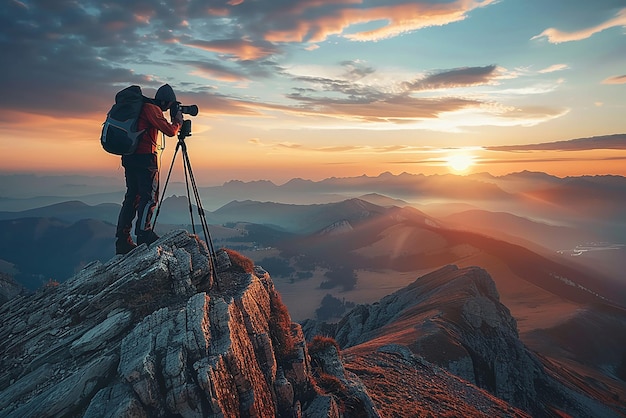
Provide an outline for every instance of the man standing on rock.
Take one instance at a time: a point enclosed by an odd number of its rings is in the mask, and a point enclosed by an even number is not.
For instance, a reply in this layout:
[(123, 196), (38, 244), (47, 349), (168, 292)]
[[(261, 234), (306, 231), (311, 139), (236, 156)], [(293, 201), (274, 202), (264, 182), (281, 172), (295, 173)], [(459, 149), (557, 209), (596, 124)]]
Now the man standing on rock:
[[(171, 123), (164, 117), (163, 112), (171, 108), (173, 104), (177, 102), (175, 93), (169, 85), (165, 84), (158, 89), (153, 102), (144, 103), (138, 121), (138, 130), (145, 129), (133, 154), (122, 156), (122, 164), (125, 170), (126, 193), (118, 219), (116, 235), (116, 254), (125, 254), (129, 252), (139, 244), (145, 243), (149, 245), (160, 237), (153, 231), (151, 222), (154, 209), (158, 203), (159, 193), (159, 171), (157, 153), (157, 141), (159, 130), (169, 137), (175, 136), (181, 128), (183, 119), (181, 111), (171, 117)], [(135, 231), (138, 243), (134, 243), (130, 234), (135, 216), (136, 216)]]

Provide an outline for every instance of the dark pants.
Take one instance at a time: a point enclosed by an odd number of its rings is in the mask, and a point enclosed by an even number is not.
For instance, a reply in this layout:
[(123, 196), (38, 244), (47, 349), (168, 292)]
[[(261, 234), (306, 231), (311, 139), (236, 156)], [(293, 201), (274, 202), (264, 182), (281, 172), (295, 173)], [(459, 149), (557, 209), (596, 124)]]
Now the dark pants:
[(127, 189), (118, 219), (116, 236), (119, 238), (129, 238), (133, 220), (137, 216), (135, 224), (135, 234), (138, 236), (143, 233), (151, 231), (152, 227), (151, 221), (153, 212), (158, 202), (159, 194), (159, 178), (157, 156), (156, 154), (133, 154), (122, 157), (122, 164), (125, 169), (126, 188)]

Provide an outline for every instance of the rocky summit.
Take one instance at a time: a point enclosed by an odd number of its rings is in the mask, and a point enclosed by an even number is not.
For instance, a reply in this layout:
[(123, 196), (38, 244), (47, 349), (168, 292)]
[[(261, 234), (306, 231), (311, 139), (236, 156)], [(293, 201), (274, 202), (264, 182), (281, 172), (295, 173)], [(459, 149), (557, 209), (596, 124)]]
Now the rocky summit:
[(235, 251), (220, 249), (213, 260), (204, 242), (184, 230), (170, 232), (149, 247), (141, 245), (125, 256), (115, 256), (106, 263), (92, 262), (63, 284), (52, 283), (30, 295), (19, 293), (0, 306), (0, 417), (394, 417), (417, 416), (481, 417), (572, 416), (621, 416), (619, 411), (558, 382), (518, 339), (514, 319), (499, 301), (496, 287), (487, 273), (479, 268), (458, 269), (452, 265), (419, 279), (412, 284), (372, 305), (359, 305), (337, 324), (293, 323), (268, 273)]
[[(3, 324), (1, 334), (0, 417), (131, 417), (338, 416), (338, 406), (333, 397), (316, 388), (304, 338), (299, 325), (292, 323), (268, 274), (248, 263), (231, 264), (227, 252), (220, 252), (220, 274), (213, 275), (206, 245), (185, 231), (173, 231), (149, 247), (142, 245), (125, 256), (116, 256), (105, 264), (92, 263), (63, 284), (48, 286), (32, 295), (14, 298), (0, 307), (0, 316)], [(361, 405), (371, 403), (363, 391)], [(366, 415), (377, 416), (371, 405)]]

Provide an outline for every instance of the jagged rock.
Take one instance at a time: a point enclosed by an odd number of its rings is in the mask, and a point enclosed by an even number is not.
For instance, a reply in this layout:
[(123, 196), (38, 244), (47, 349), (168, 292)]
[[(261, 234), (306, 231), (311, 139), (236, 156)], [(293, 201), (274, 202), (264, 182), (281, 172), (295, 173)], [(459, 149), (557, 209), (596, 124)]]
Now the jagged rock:
[[(560, 382), (547, 372), (539, 358), (524, 346), (518, 335), (516, 322), (506, 307), (500, 303), (495, 284), (487, 272), (477, 267), (459, 269), (455, 266), (447, 266), (420, 278), (408, 286), (374, 304), (357, 306), (334, 327), (335, 332), (331, 335), (348, 355), (388, 346), (390, 340), (407, 348), (398, 352), (407, 358), (407, 350), (431, 363), (438, 365), (467, 381), (487, 390), (499, 398), (535, 416), (548, 416), (554, 411), (562, 411), (574, 416), (620, 416), (616, 411)], [(334, 328), (307, 321), (304, 329), (310, 339), (310, 331), (324, 329), (328, 332)]]
[(116, 384), (99, 391), (93, 399), (82, 418), (115, 418), (122, 417), (147, 418), (148, 416), (144, 408), (132, 391), (131, 388), (124, 384)]
[(339, 381), (340, 385), (337, 396), (342, 397), (343, 409), (350, 408), (351, 412), (356, 416), (365, 418), (367, 417), (378, 418), (380, 416), (369, 395), (366, 388), (356, 375), (346, 370), (340, 357), (337, 347), (333, 344), (318, 344), (316, 348), (311, 352), (312, 362), (314, 365), (314, 373), (331, 376)]
[(20, 296), (0, 306), (0, 319), (4, 325), (0, 332), (0, 415), (8, 417), (38, 416), (139, 417), (334, 416), (339, 416), (336, 399), (316, 392), (306, 345), (300, 326), (291, 322), (267, 272), (257, 269), (255, 273), (238, 271), (225, 262), (222, 255), (218, 277), (212, 277), (209, 254), (205, 244), (185, 231), (172, 231), (150, 246), (143, 245), (124, 256), (116, 256), (106, 263), (92, 263), (67, 281), (53, 288), (45, 288), (30, 296)]
[(72, 343), (69, 349), (69, 353), (76, 357), (88, 352), (93, 351), (105, 345), (110, 340), (115, 337), (129, 325), (132, 315), (130, 311), (122, 310), (111, 315), (101, 323), (92, 328), (77, 340)]
[(319, 396), (313, 401), (305, 411), (305, 416), (312, 418), (340, 418), (339, 408), (338, 407), (335, 400), (332, 396)]

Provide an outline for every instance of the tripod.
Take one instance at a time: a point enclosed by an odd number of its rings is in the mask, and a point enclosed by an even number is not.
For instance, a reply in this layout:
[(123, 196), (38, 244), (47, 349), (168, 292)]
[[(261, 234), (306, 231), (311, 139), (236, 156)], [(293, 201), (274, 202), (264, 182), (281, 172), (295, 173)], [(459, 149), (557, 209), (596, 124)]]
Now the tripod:
[(216, 257), (203, 208), (188, 154), (186, 144), (184, 140), (186, 136), (190, 135), (183, 132), (179, 132), (178, 141), (169, 170), (162, 194), (162, 198), (159, 202), (152, 227), (156, 226), (156, 222), (159, 214), (161, 205), (167, 188), (176, 156), (179, 150), (182, 150), (182, 158), (188, 201), (188, 206), (190, 215), (193, 234), (196, 234), (190, 191), (190, 185), (193, 192), (200, 222), (209, 251), (209, 262), (212, 275), (216, 278)]

